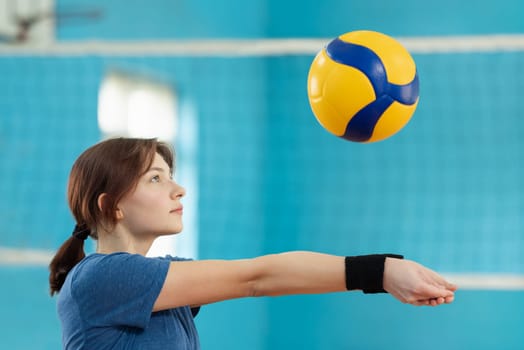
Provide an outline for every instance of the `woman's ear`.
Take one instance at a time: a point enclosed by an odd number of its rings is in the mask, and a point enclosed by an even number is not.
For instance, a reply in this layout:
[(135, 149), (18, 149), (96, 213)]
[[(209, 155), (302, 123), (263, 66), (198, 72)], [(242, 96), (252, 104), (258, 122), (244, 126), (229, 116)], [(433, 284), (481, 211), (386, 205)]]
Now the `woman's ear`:
[(107, 194), (105, 193), (103, 193), (99, 195), (97, 199), (97, 205), (100, 212), (103, 212), (104, 210), (105, 202), (107, 198)]
[[(107, 205), (106, 203), (108, 195), (105, 193), (103, 193), (99, 195), (97, 199), (97, 204), (98, 208), (100, 211), (104, 211), (104, 207)], [(123, 213), (121, 209), (119, 208), (118, 207), (115, 213), (115, 216), (117, 220), (121, 220), (123, 217)]]
[[(97, 200), (96, 203), (98, 206), (98, 210), (103, 211), (104, 211), (104, 207), (108, 204), (106, 203), (107, 201), (108, 197), (107, 193), (101, 193), (103, 194), (99, 195)], [(115, 218), (118, 220), (122, 220), (124, 217), (124, 212), (119, 208), (117, 208), (115, 212)]]

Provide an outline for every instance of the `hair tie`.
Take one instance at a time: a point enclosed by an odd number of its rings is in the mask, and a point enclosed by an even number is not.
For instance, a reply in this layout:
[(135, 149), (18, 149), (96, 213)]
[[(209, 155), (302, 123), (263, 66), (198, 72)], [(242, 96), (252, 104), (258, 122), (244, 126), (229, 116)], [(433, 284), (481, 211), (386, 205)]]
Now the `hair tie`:
[(83, 241), (87, 239), (90, 233), (90, 231), (89, 227), (85, 224), (80, 225), (76, 224), (72, 236), (78, 239)]

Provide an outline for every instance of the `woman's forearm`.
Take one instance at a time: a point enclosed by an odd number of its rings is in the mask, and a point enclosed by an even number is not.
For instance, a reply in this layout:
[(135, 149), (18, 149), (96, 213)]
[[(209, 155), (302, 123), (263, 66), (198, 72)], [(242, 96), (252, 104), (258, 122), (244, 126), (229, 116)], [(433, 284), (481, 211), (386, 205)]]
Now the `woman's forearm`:
[(257, 277), (253, 286), (255, 296), (273, 296), (293, 294), (310, 294), (342, 291), (346, 290), (344, 257), (310, 252), (298, 251), (264, 256), (255, 258), (253, 262)]

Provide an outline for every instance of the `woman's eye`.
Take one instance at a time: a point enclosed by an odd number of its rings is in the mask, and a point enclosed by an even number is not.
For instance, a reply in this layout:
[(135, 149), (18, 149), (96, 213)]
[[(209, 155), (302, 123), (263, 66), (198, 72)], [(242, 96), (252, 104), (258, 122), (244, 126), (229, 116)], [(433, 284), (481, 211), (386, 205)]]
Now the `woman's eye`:
[(156, 175), (151, 178), (151, 182), (160, 182), (160, 176), (158, 175)]

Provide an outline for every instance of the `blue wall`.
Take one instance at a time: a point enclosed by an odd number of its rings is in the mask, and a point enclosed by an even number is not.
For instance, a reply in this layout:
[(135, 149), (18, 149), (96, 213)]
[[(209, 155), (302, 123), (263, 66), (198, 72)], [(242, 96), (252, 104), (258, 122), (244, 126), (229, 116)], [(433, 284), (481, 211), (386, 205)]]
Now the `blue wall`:
[[(396, 251), (441, 271), (524, 273), (523, 202), (522, 136), (524, 124), (519, 113), (524, 87), (524, 52), (414, 55), (421, 79), (421, 100), (416, 114), (406, 128), (389, 141), (367, 145), (351, 144), (324, 132), (310, 112), (306, 94), (306, 76), (312, 56), (293, 56), (266, 58), (128, 57), (0, 57), (0, 210), (0, 245), (54, 249), (66, 238), (73, 224), (65, 204), (65, 186), (69, 169), (80, 152), (100, 138), (96, 120), (98, 88), (105, 72), (115, 68), (160, 79), (174, 86), (181, 100), (195, 103), (198, 118), (199, 226), (200, 258), (241, 258), (282, 251), (307, 249), (343, 255), (382, 251)], [(388, 296), (365, 296), (357, 293), (237, 300), (206, 306), (197, 319), (204, 349), (441, 349), (523, 349), (522, 326), (523, 292), (460, 291), (454, 304), (438, 308), (418, 308), (402, 305)], [(399, 36), (524, 33), (524, 3), (514, 0), (500, 1), (496, 7), (481, 1), (423, 3), (419, 1), (387, 2), (309, 1), (255, 1), (240, 3), (233, 1), (95, 1), (56, 1), (59, 10), (99, 7), (105, 12), (100, 21), (68, 21), (58, 28), (59, 40), (109, 39), (118, 40), (201, 38), (328, 37), (364, 27)], [(0, 292), (2, 344), (11, 349), (34, 348), (36, 339), (43, 349), (56, 349), (60, 343), (59, 325), (54, 312), (54, 300), (47, 297), (45, 268), (1, 267), (0, 278), (15, 286)]]

